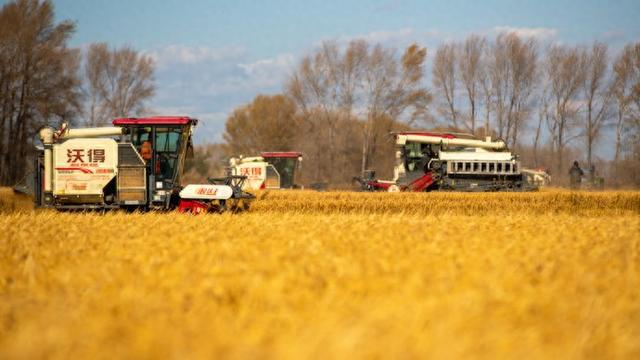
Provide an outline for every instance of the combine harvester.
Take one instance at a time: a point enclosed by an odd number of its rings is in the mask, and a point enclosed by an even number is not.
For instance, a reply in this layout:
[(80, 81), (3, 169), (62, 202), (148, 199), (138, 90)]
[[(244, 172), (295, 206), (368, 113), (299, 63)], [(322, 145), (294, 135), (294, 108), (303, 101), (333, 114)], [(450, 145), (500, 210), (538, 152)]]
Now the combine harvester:
[(394, 179), (390, 181), (376, 180), (374, 171), (368, 171), (363, 178), (356, 178), (364, 191), (387, 191), (391, 192), (406, 191), (418, 192), (439, 190), (446, 191), (529, 191), (538, 189), (535, 185), (527, 183), (517, 157), (507, 150), (506, 145), (502, 140), (492, 141), (490, 137), (480, 140), (468, 135), (448, 133), (420, 132), (394, 132), (396, 148), (396, 164), (394, 170)]
[(112, 209), (169, 210), (177, 208), (181, 211), (194, 213), (233, 210), (247, 206), (253, 195), (241, 190), (246, 177), (234, 176), (218, 179), (209, 179), (210, 184), (193, 184), (182, 187), (180, 182), (186, 158), (192, 151), (191, 135), (198, 120), (187, 117), (150, 117), (146, 118), (123, 118), (114, 120), (111, 127), (69, 129), (65, 123), (59, 131), (47, 127), (40, 129), (39, 136), (43, 144), (36, 157), (34, 177), (34, 198), (36, 207), (54, 208), (59, 210)]
[(262, 152), (260, 156), (248, 157), (234, 157), (229, 160), (229, 173), (233, 176), (245, 176), (246, 180), (243, 184), (243, 190), (282, 189), (288, 189), (301, 188), (296, 182), (296, 176), (302, 161), (302, 153), (298, 152)]

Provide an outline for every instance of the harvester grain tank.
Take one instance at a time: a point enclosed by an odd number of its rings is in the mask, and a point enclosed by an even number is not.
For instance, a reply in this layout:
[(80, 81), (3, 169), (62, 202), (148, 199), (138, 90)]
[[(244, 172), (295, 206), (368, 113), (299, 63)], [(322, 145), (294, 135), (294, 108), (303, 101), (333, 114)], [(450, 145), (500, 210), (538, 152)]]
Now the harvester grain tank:
[(36, 206), (60, 209), (113, 209), (117, 208), (166, 210), (178, 208), (182, 211), (199, 212), (225, 209), (251, 199), (252, 195), (240, 190), (245, 177), (237, 176), (217, 181), (213, 180), (208, 184), (192, 184), (182, 187), (181, 180), (186, 158), (192, 151), (191, 135), (198, 120), (187, 117), (149, 117), (145, 118), (125, 118), (115, 119), (112, 127), (70, 129), (65, 124), (59, 131), (46, 127), (41, 129), (39, 135), (43, 145), (36, 158), (34, 177), (34, 195)]
[(469, 191), (519, 191), (534, 190), (535, 186), (528, 184), (523, 177), (520, 161), (506, 148), (506, 144), (500, 140), (493, 140), (489, 137), (482, 140), (469, 135), (449, 133), (423, 132), (394, 132), (396, 151), (396, 162), (393, 181), (375, 180), (375, 172), (368, 172), (364, 178), (356, 178), (364, 190), (373, 191), (419, 191), (446, 190)]

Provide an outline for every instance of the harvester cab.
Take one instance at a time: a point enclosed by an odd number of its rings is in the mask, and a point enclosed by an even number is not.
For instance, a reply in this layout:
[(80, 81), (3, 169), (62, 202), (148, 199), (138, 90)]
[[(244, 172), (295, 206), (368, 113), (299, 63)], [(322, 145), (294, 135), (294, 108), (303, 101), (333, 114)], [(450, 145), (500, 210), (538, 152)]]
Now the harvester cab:
[(510, 191), (535, 190), (535, 186), (526, 182), (517, 156), (508, 151), (504, 142), (500, 140), (493, 140), (489, 137), (482, 140), (466, 134), (423, 132), (401, 132), (394, 133), (396, 148), (396, 164), (394, 168), (394, 179), (389, 181), (376, 180), (373, 172), (366, 173), (364, 177), (355, 179), (360, 183), (363, 190), (372, 191), (419, 191), (446, 190), (469, 191)]
[(244, 189), (250, 190), (269, 189), (291, 189), (300, 187), (296, 182), (302, 159), (302, 153), (290, 151), (292, 152), (262, 152), (260, 156), (231, 158), (229, 161), (229, 171), (231, 175), (235, 175), (246, 176), (246, 180), (243, 185)]
[(232, 185), (209, 184), (180, 186), (186, 158), (192, 151), (191, 135), (198, 120), (187, 117), (149, 117), (145, 118), (120, 118), (113, 121), (113, 127), (70, 129), (65, 125), (58, 131), (48, 128), (41, 129), (39, 134), (44, 147), (36, 157), (35, 186), (34, 191), (36, 206), (63, 209), (92, 209), (131, 208), (164, 210), (178, 208), (183, 211), (198, 212), (225, 209), (229, 200), (250, 200), (252, 195), (234, 189)]
[(191, 137), (193, 128), (197, 123), (197, 119), (186, 118), (147, 118), (143, 119), (131, 118), (115, 119), (113, 125), (123, 128), (122, 137), (122, 142), (131, 144), (134, 149), (138, 152), (145, 165), (149, 187), (149, 193), (152, 206), (166, 207), (166, 202), (171, 200), (167, 197), (175, 187), (179, 187), (186, 157), (192, 148)]

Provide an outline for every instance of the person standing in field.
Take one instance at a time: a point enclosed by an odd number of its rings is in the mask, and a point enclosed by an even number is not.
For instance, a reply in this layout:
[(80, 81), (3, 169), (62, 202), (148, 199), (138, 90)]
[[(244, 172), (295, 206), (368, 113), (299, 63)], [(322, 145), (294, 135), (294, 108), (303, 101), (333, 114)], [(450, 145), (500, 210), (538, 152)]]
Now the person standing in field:
[(570, 181), (570, 187), (573, 189), (578, 189), (580, 186), (582, 178), (584, 174), (583, 170), (579, 167), (579, 165), (578, 161), (574, 161), (573, 166), (571, 167), (569, 171)]

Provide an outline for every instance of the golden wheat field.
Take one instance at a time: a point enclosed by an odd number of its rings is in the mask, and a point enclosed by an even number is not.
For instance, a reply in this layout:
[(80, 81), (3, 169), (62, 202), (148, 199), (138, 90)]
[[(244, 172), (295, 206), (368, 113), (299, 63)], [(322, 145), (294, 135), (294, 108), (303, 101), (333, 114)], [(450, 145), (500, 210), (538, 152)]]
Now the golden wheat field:
[(278, 358), (630, 358), (640, 358), (640, 192), (572, 192), (556, 190), (525, 194), (457, 194), (453, 193), (397, 194), (274, 192), (261, 194), (248, 213), (195, 216), (176, 213), (62, 213), (30, 210), (28, 200), (0, 191), (0, 358), (241, 358), (245, 359)]

